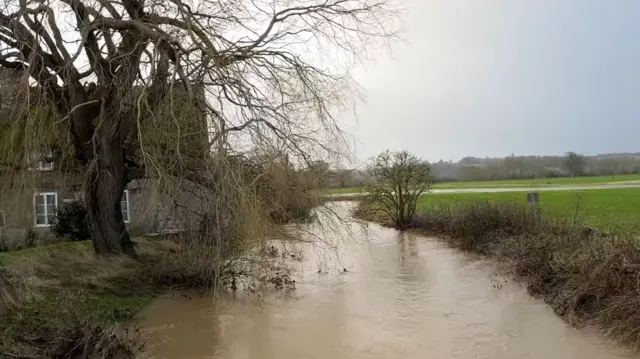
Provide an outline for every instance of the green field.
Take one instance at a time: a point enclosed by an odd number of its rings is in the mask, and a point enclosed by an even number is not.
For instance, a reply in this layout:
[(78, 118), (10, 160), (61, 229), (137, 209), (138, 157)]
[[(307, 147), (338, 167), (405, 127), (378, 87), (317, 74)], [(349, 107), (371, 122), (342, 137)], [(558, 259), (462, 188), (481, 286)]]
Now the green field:
[[(572, 178), (568, 177), (556, 178), (544, 178), (494, 181), (473, 181), (445, 182), (434, 185), (434, 189), (476, 188), (518, 187), (550, 187), (564, 185), (600, 185), (632, 181), (640, 181), (640, 175), (634, 174), (632, 175), (609, 176), (581, 177)], [(342, 194), (359, 193), (365, 191), (365, 187), (353, 187), (351, 188), (330, 188), (323, 190), (324, 193), (331, 194)]]
[(610, 176), (580, 177), (572, 178), (568, 177), (552, 178), (521, 179), (515, 180), (487, 181), (463, 182), (465, 181), (440, 183), (433, 187), (435, 188), (481, 188), (504, 187), (546, 187), (562, 185), (593, 185), (615, 183), (631, 181), (640, 181), (640, 175), (634, 174), (632, 175)]
[(336, 194), (334, 195), (343, 194), (351, 194), (364, 192), (366, 189), (366, 187), (349, 187), (345, 188), (329, 188), (323, 189), (321, 190), (323, 194)]
[[(544, 217), (565, 221), (570, 224), (574, 223), (574, 219), (587, 225), (608, 231), (619, 230), (630, 230), (640, 232), (640, 188), (625, 188), (621, 189), (607, 189), (568, 191), (546, 191), (540, 192), (539, 212)], [(420, 210), (439, 209), (477, 201), (499, 201), (526, 205), (526, 192), (504, 192), (500, 193), (466, 193), (444, 194), (430, 194), (421, 197), (419, 203)]]

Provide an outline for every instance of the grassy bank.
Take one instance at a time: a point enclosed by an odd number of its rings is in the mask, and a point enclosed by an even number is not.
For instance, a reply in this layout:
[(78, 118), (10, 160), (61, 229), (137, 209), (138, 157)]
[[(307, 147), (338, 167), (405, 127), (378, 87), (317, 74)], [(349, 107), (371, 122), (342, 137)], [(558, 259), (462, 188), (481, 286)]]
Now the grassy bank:
[[(516, 204), (486, 201), (462, 203), (458, 206), (442, 207), (415, 215), (412, 223), (414, 230), (441, 237), (454, 247), (469, 251), (478, 252), (498, 260), (519, 279), (526, 283), (530, 294), (541, 298), (566, 320), (576, 326), (590, 325), (603, 329), (608, 336), (615, 340), (635, 345), (640, 341), (640, 297), (637, 280), (640, 276), (640, 241), (630, 232), (603, 233), (579, 226), (569, 226), (553, 220), (534, 221), (525, 208)], [(358, 217), (384, 223), (388, 222), (385, 217), (370, 211), (372, 206), (362, 203), (357, 212)]]
[[(157, 295), (170, 289), (192, 288), (200, 290), (273, 287), (280, 288), (296, 285), (288, 276), (287, 267), (278, 259), (270, 258), (263, 252), (267, 235), (280, 234), (280, 224), (308, 220), (317, 201), (297, 179), (279, 172), (282, 178), (272, 178), (258, 171), (258, 182), (251, 176), (254, 187), (248, 188), (239, 183), (215, 182), (219, 187), (211, 195), (194, 190), (194, 207), (184, 213), (187, 218), (176, 218), (184, 221), (189, 231), (163, 237), (135, 239), (137, 256), (136, 260), (122, 256), (97, 256), (91, 242), (68, 242), (4, 253), (0, 253), (0, 358), (133, 358), (145, 337), (130, 321), (137, 312)], [(87, 223), (81, 212), (73, 223)], [(219, 176), (227, 181), (235, 176)], [(78, 225), (71, 230), (86, 229)]]
[(142, 335), (124, 327), (137, 311), (151, 301), (157, 294), (175, 286), (198, 287), (209, 285), (201, 280), (207, 276), (203, 272), (209, 268), (183, 252), (188, 250), (169, 240), (138, 239), (137, 243), (139, 255), (138, 261), (123, 257), (103, 258), (95, 255), (90, 242), (71, 242), (0, 254), (0, 357), (15, 358), (83, 358), (97, 354), (106, 358), (130, 358), (139, 347)]
[[(594, 227), (604, 231), (616, 232), (623, 231), (627, 232), (632, 231), (640, 232), (640, 205), (640, 188), (625, 188), (621, 189), (612, 189), (573, 191), (549, 191), (540, 193), (539, 213), (545, 217), (571, 225), (578, 224)], [(521, 205), (527, 207), (525, 192), (502, 192), (500, 193), (466, 193), (425, 195), (419, 199), (419, 211), (426, 212), (437, 211), (481, 201)]]
[[(447, 182), (438, 183), (433, 186), (434, 189), (480, 188), (529, 187), (547, 187), (562, 186), (601, 185), (612, 184), (635, 181), (640, 181), (640, 175), (634, 174), (632, 175), (606, 176), (582, 177), (543, 178), (529, 179), (508, 180), (486, 181), (469, 181)], [(326, 194), (340, 194), (361, 193), (365, 191), (365, 187), (353, 187), (349, 188), (328, 188), (322, 191)]]

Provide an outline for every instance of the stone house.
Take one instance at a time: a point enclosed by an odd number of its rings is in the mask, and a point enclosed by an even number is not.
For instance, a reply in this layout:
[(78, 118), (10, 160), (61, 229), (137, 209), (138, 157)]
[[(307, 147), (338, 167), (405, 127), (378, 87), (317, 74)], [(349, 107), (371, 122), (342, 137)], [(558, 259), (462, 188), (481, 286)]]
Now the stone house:
[[(82, 200), (81, 179), (79, 175), (72, 175), (57, 169), (57, 163), (41, 159), (47, 157), (47, 153), (39, 154), (40, 160), (29, 162), (28, 175), (17, 181), (15, 173), (9, 177), (0, 162), (0, 247), (10, 247), (19, 245), (35, 233), (40, 242), (55, 241), (50, 228), (55, 209), (77, 200)], [(185, 222), (185, 207), (194, 206), (196, 199), (192, 191), (178, 193), (170, 198), (159, 191), (152, 177), (130, 182), (122, 197), (122, 211), (123, 217), (132, 235), (184, 230), (189, 224)], [(12, 108), (22, 100), (13, 95), (12, 89), (22, 78), (12, 70), (0, 69), (0, 132), (8, 128), (2, 124), (7, 123), (12, 115)], [(198, 151), (198, 157), (206, 157), (208, 153), (205, 148), (207, 140), (206, 120), (204, 114), (194, 115), (190, 111), (189, 121), (202, 130), (190, 132), (194, 135), (184, 140), (186, 151)], [(0, 133), (0, 142), (7, 141), (2, 137)]]

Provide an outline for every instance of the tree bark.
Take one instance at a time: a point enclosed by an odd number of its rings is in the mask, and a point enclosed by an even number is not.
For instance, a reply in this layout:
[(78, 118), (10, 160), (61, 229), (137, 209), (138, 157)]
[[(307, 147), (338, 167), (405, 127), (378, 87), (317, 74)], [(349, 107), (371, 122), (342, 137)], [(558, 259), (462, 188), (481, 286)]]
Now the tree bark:
[(122, 198), (127, 182), (124, 156), (123, 142), (120, 135), (111, 136), (100, 134), (96, 136), (98, 142), (95, 146), (96, 153), (93, 161), (89, 162), (85, 186), (85, 196), (89, 220), (94, 236), (94, 247), (99, 254), (106, 255), (114, 255), (125, 254), (131, 257), (137, 256), (123, 219), (121, 204)]

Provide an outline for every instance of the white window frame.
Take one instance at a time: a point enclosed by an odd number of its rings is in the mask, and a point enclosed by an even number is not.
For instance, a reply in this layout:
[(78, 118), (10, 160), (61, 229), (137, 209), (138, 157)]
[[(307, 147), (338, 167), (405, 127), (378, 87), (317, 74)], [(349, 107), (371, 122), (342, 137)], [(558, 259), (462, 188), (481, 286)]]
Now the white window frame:
[[(48, 196), (54, 196), (54, 207), (58, 207), (58, 192), (36, 192), (33, 197), (34, 225), (36, 227), (42, 228), (46, 227), (50, 227), (52, 225), (48, 222), (49, 220), (49, 209), (47, 205), (46, 198)], [(46, 223), (40, 224), (37, 223), (37, 197), (44, 197), (44, 211), (45, 209), (44, 217)], [(53, 208), (50, 210), (53, 211)]]
[[(123, 193), (123, 197), (121, 200), (121, 211), (124, 213), (122, 214), (126, 213), (126, 218), (123, 218), (124, 222), (128, 224), (131, 223), (130, 208), (130, 199), (129, 190), (125, 189)], [(125, 202), (126, 199), (126, 210), (122, 207)]]

